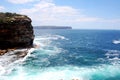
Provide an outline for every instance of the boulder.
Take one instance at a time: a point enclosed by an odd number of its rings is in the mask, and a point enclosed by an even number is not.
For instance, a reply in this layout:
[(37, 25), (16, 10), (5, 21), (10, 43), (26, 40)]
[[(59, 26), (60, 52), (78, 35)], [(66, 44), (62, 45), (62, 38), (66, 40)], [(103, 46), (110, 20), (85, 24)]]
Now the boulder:
[(4, 49), (17, 48), (29, 48), (33, 46), (34, 35), (33, 28), (31, 24), (31, 19), (25, 15), (22, 15), (14, 13), (0, 13), (0, 49)]

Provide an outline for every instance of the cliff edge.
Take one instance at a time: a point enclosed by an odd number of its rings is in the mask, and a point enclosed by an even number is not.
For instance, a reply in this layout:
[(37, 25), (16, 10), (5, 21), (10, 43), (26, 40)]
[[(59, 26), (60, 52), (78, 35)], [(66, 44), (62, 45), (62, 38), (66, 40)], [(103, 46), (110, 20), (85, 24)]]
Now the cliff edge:
[(31, 19), (25, 15), (22, 15), (14, 13), (0, 13), (0, 50), (4, 50), (8, 49), (17, 48), (17, 49), (20, 48), (28, 48), (32, 47), (34, 38), (33, 28), (31, 24)]

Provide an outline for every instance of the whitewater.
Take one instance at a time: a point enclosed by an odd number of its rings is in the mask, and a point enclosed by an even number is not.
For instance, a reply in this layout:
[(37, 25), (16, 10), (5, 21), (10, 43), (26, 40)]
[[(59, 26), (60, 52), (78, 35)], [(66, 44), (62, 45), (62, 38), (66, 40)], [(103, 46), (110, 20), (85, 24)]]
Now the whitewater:
[[(16, 59), (14, 53), (16, 52), (10, 52), (2, 56), (0, 56), (0, 80), (51, 80), (120, 80), (120, 44), (119, 44), (115, 42), (114, 41), (120, 38), (120, 32), (118, 31), (105, 31), (99, 30), (101, 31), (91, 30), (41, 30), (35, 29), (35, 36), (34, 45), (38, 45), (37, 46), (36, 48), (32, 48), (28, 50), (28, 54), (23, 58)], [(22, 49), (20, 50), (15, 50), (18, 51), (25, 50), (27, 49)]]

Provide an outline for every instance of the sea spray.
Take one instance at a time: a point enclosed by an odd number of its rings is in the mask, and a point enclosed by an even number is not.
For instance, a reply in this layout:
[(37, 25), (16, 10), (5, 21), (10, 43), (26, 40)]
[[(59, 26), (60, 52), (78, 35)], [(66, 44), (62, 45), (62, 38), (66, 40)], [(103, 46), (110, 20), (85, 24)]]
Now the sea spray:
[[(0, 77), (2, 75), (6, 75), (12, 72), (12, 70), (16, 68), (16, 64), (17, 65), (21, 64), (24, 60), (25, 61), (28, 56), (30, 56), (30, 53), (34, 50), (32, 47), (31, 49), (27, 50), (29, 49), (17, 49), (13, 51), (8, 52), (5, 54), (1, 56), (0, 57), (0, 68), (1, 66), (0, 73)], [(17, 56), (19, 55), (15, 53), (19, 52), (24, 53), (25, 52), (28, 51), (25, 57), (23, 57)]]
[[(86, 31), (86, 32), (78, 30), (72, 31), (62, 31), (64, 32), (58, 31), (53, 34), (45, 35), (43, 35), (41, 33), (38, 29), (38, 33), (41, 34), (35, 37), (37, 38), (35, 42), (38, 42), (35, 44), (39, 44), (39, 47), (35, 49), (33, 47), (33, 51), (25, 58), (22, 58), (23, 60), (19, 62), (19, 61), (14, 64), (13, 66), (11, 64), (11, 68), (13, 67), (14, 67), (9, 74), (4, 74), (0, 76), (0, 79), (3, 80), (17, 80), (15, 79), (22, 80), (68, 80), (119, 80), (120, 78), (120, 73), (119, 68), (120, 70), (119, 57), (120, 53), (119, 52), (120, 47), (119, 46), (114, 44), (111, 42), (115, 36), (112, 36), (112, 39), (110, 39), (109, 40), (108, 35), (100, 35), (104, 33), (101, 32), (97, 33), (97, 32), (93, 34), (91, 31)], [(68, 40), (62, 38), (55, 38), (59, 36), (55, 36), (53, 35), (58, 35), (68, 39)], [(86, 38), (87, 35), (87, 37), (89, 36), (91, 38)], [(119, 59), (113, 59), (117, 57)], [(10, 69), (10, 68), (8, 69), (9, 71)], [(65, 33), (68, 32), (67, 34)], [(87, 44), (90, 43), (92, 44)], [(42, 47), (41, 45), (42, 43)], [(91, 47), (92, 45), (92, 49)]]
[(113, 40), (113, 43), (116, 44), (120, 44), (120, 40)]
[(21, 67), (20, 66), (17, 70), (17, 72), (19, 72), (14, 75), (8, 76), (9, 78), (7, 79), (6, 77), (6, 80), (9, 80), (10, 77), (11, 80), (15, 80), (17, 78), (19, 80), (27, 80), (25, 79), (34, 80), (32, 79), (37, 80), (71, 80), (75, 79), (82, 80), (96, 80), (101, 79), (99, 80), (104, 80), (111, 79), (109, 78), (115, 79), (116, 76), (120, 76), (119, 74), (120, 74), (118, 71), (120, 67), (118, 66), (107, 65), (103, 65), (103, 66), (90, 67), (86, 67), (82, 68), (84, 67), (71, 66), (55, 67), (49, 67), (45, 69), (44, 68), (40, 70), (33, 69), (37, 72), (33, 73), (31, 73), (31, 70), (27, 71), (27, 68)]

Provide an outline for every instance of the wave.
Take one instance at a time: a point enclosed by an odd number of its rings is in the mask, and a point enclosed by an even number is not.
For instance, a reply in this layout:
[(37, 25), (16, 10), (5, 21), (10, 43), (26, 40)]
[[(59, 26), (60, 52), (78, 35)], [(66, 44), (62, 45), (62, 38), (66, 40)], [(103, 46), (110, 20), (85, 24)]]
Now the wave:
[[(69, 66), (59, 67), (49, 68), (41, 74), (38, 73), (38, 74), (40, 77), (37, 76), (38, 79), (47, 80), (74, 80), (72, 79), (77, 80), (96, 80), (101, 79), (99, 80), (103, 79), (102, 80), (108, 79), (110, 80), (111, 77), (115, 77), (115, 76), (119, 75), (120, 71), (119, 73), (118, 71), (120, 67), (118, 66), (106, 65), (102, 65), (104, 66), (89, 67), (85, 67)], [(47, 78), (45, 77), (47, 74)], [(37, 80), (36, 77), (35, 79)]]
[(37, 45), (41, 47), (45, 47), (51, 45), (51, 42), (54, 40), (69, 40), (69, 39), (63, 36), (59, 35), (52, 35), (48, 34), (50, 35), (37, 36), (35, 37), (34, 41), (34, 45)]
[(120, 51), (116, 50), (108, 50), (108, 51), (105, 55), (108, 61), (113, 64), (116, 65), (116, 64), (120, 64)]
[(113, 40), (113, 43), (116, 44), (120, 44), (120, 40)]
[(59, 53), (61, 53), (61, 51), (65, 51), (65, 50), (59, 47), (58, 46), (59, 42), (55, 42), (57, 43), (55, 45), (54, 40), (69, 40), (65, 37), (60, 35), (52, 35), (48, 34), (50, 35), (38, 36), (36, 36), (34, 40), (34, 45), (41, 46), (38, 48), (37, 49), (38, 52), (43, 52), (40, 54), (44, 53), (43, 54), (51, 55), (55, 55)]
[(63, 37), (65, 36), (57, 35), (52, 35), (48, 34), (50, 35), (37, 36), (36, 36), (35, 40), (58, 40), (59, 39), (64, 40), (68, 40), (68, 38)]
[(106, 65), (97, 66), (91, 67), (84, 67), (72, 66), (66, 65), (68, 66), (64, 66), (50, 67), (43, 69), (45, 68), (43, 68), (39, 70), (34, 70), (34, 72), (31, 71), (33, 70), (29, 70), (25, 68), (21, 67), (18, 68), (17, 70), (18, 70), (17, 74), (15, 74), (11, 76), (7, 77), (9, 78), (5, 78), (2, 80), (17, 80), (15, 79), (20, 80), (116, 80), (115, 76), (116, 77), (118, 78), (116, 79), (120, 79), (120, 71), (119, 73), (120, 66)]
[[(67, 40), (68, 39), (63, 36), (57, 35), (45, 35), (47, 36), (43, 35), (45, 36), (36, 36), (34, 41), (34, 45), (41, 46), (37, 48), (32, 48), (28, 50), (27, 49), (21, 49), (15, 50), (5, 54), (6, 55), (0, 56), (0, 77), (2, 77), (2, 75), (8, 74), (12, 72), (13, 70), (17, 68), (22, 64), (25, 62), (23, 61), (25, 61), (30, 57), (34, 55), (30, 54), (35, 51), (41, 52), (41, 54), (46, 55), (44, 54), (51, 55), (56, 55), (56, 54), (61, 52), (62, 50), (62, 48), (59, 48), (54, 45), (51, 45), (52, 40), (59, 40), (57, 39), (65, 40), (63, 39)], [(16, 58), (18, 57), (14, 54), (17, 52), (21, 51), (25, 51), (27, 50), (27, 54), (26, 56), (21, 58)]]
[[(53, 44), (54, 40), (69, 40), (63, 36), (59, 35), (45, 35), (43, 36), (36, 36), (34, 42), (35, 45), (40, 46), (39, 48), (30, 48), (32, 49), (28, 50), (28, 54), (23, 58), (21, 58), (12, 62), (6, 62), (9, 61), (16, 55), (11, 55), (9, 54), (14, 54), (14, 52), (12, 52), (3, 56), (0, 57), (0, 80), (38, 80), (113, 80), (120, 79), (120, 73), (119, 69), (120, 69), (119, 59), (120, 55), (120, 51), (116, 50), (109, 50), (105, 55), (106, 59), (114, 64), (100, 64), (89, 66), (80, 66), (82, 65), (76, 66), (71, 64), (67, 65), (68, 64), (60, 65), (55, 65), (49, 66), (47, 65), (52, 64), (51, 62), (58, 64), (60, 63), (59, 61), (64, 61), (65, 59), (59, 55), (57, 54), (64, 53), (65, 50), (61, 48), (56, 44)], [(41, 65), (43, 65), (46, 64), (46, 66), (41, 67)], [(67, 54), (66, 55), (70, 56), (71, 55)], [(65, 54), (64, 55), (61, 56), (65, 56)], [(76, 56), (79, 57), (81, 56)], [(51, 58), (52, 56), (52, 60)], [(58, 59), (59, 57), (59, 60)]]
[[(0, 57), (0, 77), (2, 77), (2, 75), (6, 75), (12, 72), (12, 70), (13, 70), (17, 67), (15, 66), (19, 66), (19, 64), (22, 64), (27, 58), (27, 57), (31, 56), (30, 55), (34, 50), (32, 47), (31, 49), (27, 50), (29, 49), (18, 49), (7, 53), (1, 56)], [(24, 57), (20, 57), (15, 53), (20, 52), (25, 52), (23, 51), (27, 51), (27, 55)], [(0, 80), (1, 80), (1, 79), (0, 78)]]

